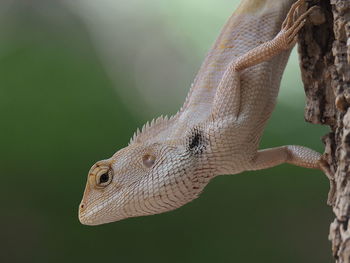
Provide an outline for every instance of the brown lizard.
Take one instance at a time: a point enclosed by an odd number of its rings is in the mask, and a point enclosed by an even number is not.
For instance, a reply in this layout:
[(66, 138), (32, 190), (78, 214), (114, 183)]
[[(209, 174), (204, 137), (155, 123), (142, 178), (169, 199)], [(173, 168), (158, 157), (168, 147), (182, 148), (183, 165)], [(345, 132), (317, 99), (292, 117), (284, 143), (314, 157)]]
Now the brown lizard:
[(213, 177), (225, 174), (235, 174), (248, 170), (264, 169), (284, 163), (288, 163), (309, 168), (322, 168), (320, 164), (320, 154), (308, 148), (291, 145), (261, 150), (257, 150), (266, 123), (274, 109), (282, 75), (292, 47), (295, 45), (297, 32), (302, 28), (308, 15), (314, 8), (301, 12), (304, 0), (244, 0), (225, 25), (219, 37), (207, 56), (198, 73), (182, 108), (171, 118), (161, 117), (144, 126), (141, 131), (136, 132), (128, 146), (115, 153), (111, 158), (97, 162), (90, 170), (83, 198), (79, 208), (79, 217), (81, 224), (94, 225), (116, 221), (130, 217), (156, 214), (176, 209), (196, 198)]

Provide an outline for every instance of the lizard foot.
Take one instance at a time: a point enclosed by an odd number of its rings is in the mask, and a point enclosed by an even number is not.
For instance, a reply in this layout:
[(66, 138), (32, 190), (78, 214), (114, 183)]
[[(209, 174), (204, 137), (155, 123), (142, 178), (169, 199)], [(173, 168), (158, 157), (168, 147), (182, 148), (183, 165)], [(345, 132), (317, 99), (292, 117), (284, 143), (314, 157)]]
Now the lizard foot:
[(301, 6), (303, 5), (305, 1), (303, 0), (299, 0), (293, 4), (287, 15), (287, 16), (282, 25), (281, 31), (279, 33), (276, 37), (278, 39), (282, 49), (289, 49), (293, 47), (296, 43), (297, 40), (296, 37), (301, 28), (305, 25), (307, 16), (316, 9), (319, 7), (315, 6), (314, 6), (309, 9), (301, 14), (301, 15), (298, 14)]
[(320, 170), (322, 170), (330, 181), (330, 189), (328, 195), (327, 204), (331, 206), (333, 206), (335, 202), (335, 186), (336, 188), (335, 182), (334, 173), (333, 173), (329, 164), (325, 158), (326, 157), (322, 156), (318, 163)]

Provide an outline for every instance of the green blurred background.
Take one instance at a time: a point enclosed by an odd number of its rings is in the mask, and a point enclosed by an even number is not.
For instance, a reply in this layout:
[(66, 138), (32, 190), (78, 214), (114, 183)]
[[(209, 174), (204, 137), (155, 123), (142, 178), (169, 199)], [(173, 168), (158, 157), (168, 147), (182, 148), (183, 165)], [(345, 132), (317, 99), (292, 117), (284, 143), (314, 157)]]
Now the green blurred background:
[[(328, 183), (322, 172), (285, 165), (266, 170), (216, 178), (209, 184), (200, 198), (176, 211), (154, 216), (135, 218), (96, 227), (83, 226), (78, 221), (77, 210), (83, 191), (88, 170), (95, 161), (108, 157), (127, 144), (134, 130), (148, 120), (161, 114), (173, 114), (181, 105), (200, 64), (223, 24), (237, 5), (236, 0), (129, 0), (79, 0), (73, 1), (35, 0), (0, 0), (0, 114), (1, 120), (0, 153), (1, 167), (0, 262), (299, 262), (331, 262), (330, 244), (327, 239), (329, 224), (332, 219), (331, 208), (326, 206)], [(326, 128), (305, 123), (303, 117), (304, 97), (295, 50), (285, 74), (277, 107), (264, 135), (262, 148), (289, 144), (301, 144), (322, 151), (323, 146), (319, 138), (327, 132)]]

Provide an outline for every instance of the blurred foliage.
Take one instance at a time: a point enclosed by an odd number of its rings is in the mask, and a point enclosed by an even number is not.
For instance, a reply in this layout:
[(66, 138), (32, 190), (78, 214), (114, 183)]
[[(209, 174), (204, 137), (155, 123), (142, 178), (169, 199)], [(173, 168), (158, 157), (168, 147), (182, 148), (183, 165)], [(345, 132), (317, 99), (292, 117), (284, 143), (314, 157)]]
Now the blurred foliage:
[[(209, 184), (200, 198), (178, 210), (160, 215), (128, 219), (120, 222), (94, 227), (83, 226), (78, 221), (77, 210), (85, 184), (87, 171), (95, 161), (108, 157), (117, 150), (126, 145), (134, 130), (147, 120), (132, 114), (126, 106), (129, 102), (121, 99), (115, 89), (126, 89), (133, 85), (132, 74), (121, 66), (126, 61), (120, 61), (120, 69), (115, 77), (119, 81), (115, 85), (107, 75), (82, 22), (57, 2), (52, 1), (40, 2), (46, 9), (40, 11), (29, 2), (21, 1), (0, 14), (0, 106), (1, 128), (0, 144), (1, 174), (1, 217), (0, 262), (257, 262), (329, 262), (331, 253), (327, 239), (329, 223), (332, 219), (331, 210), (326, 204), (328, 182), (321, 172), (287, 165), (256, 172), (246, 172), (238, 175), (218, 177)], [(291, 107), (279, 102), (265, 133), (261, 147), (269, 147), (287, 144), (301, 144), (322, 151), (321, 136), (326, 133), (325, 129), (303, 122), (302, 97), (289, 97), (289, 101), (301, 107)], [(303, 89), (300, 85), (295, 86), (296, 70), (284, 78), (283, 86), (293, 89)]]

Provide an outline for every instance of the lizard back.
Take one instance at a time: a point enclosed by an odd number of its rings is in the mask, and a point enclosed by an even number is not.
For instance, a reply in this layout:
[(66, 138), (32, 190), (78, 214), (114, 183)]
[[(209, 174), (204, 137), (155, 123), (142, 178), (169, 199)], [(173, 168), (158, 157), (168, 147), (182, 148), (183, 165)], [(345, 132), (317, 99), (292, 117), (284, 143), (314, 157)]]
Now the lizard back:
[[(223, 28), (218, 38), (213, 46), (208, 53), (194, 81), (191, 89), (182, 108), (178, 114), (179, 121), (184, 127), (190, 125), (201, 122), (209, 116), (214, 96), (219, 83), (230, 62), (241, 55), (261, 44), (271, 39), (280, 31), (282, 23), (290, 7), (294, 0), (244, 0), (237, 9), (231, 16)], [(289, 51), (273, 58), (270, 64), (276, 66), (277, 70), (283, 71), (288, 58)], [(244, 71), (254, 70), (262, 72), (261, 67), (266, 67), (265, 62)], [(252, 72), (246, 74), (242, 71), (242, 81), (249, 82), (248, 78), (255, 74)], [(275, 84), (279, 85), (280, 79), (277, 79)], [(275, 72), (276, 76), (282, 75), (278, 72)], [(269, 70), (264, 69), (264, 73)], [(250, 85), (247, 82), (245, 86)]]
[[(219, 83), (223, 76), (225, 71), (230, 63), (236, 58), (259, 45), (271, 39), (280, 31), (282, 23), (291, 5), (296, 0), (242, 0), (239, 6), (226, 23), (213, 46), (208, 53), (197, 74), (183, 106), (178, 113), (169, 119), (158, 118), (152, 125), (146, 124), (144, 128), (133, 137), (132, 141), (141, 142), (145, 139), (151, 142), (150, 136), (154, 138), (161, 138), (171, 140), (176, 140), (182, 134), (190, 128), (206, 120), (211, 113), (212, 103)], [(254, 96), (267, 96), (271, 98), (271, 109), (266, 110), (272, 111), (274, 104), (274, 100), (277, 95), (281, 77), (289, 55), (289, 50), (276, 56), (268, 62), (264, 62), (243, 71), (241, 76), (243, 92), (242, 96), (252, 96), (249, 91), (249, 86), (260, 85), (264, 90)], [(271, 89), (266, 90), (266, 86), (271, 86)], [(265, 113), (266, 119), (270, 116)], [(257, 79), (262, 74), (261, 80)], [(257, 78), (251, 78), (255, 75)]]

